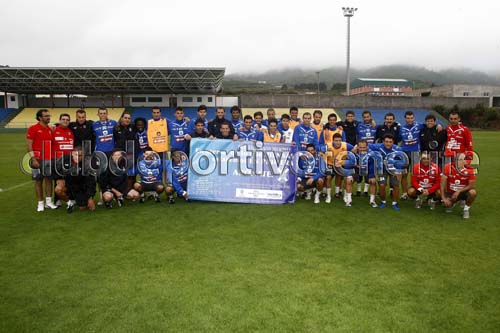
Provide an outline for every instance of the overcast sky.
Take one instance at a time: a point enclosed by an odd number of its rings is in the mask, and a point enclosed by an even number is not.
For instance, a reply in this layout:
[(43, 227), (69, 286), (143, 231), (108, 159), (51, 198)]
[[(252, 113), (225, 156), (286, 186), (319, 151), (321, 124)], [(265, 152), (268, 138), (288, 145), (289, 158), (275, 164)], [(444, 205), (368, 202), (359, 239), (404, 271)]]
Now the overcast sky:
[(344, 65), (346, 52), (346, 20), (342, 14), (341, 6), (353, 6), (359, 8), (351, 22), (351, 66), (359, 68), (381, 65), (398, 64), (420, 65), (432, 69), (464, 67), (482, 70), (500, 70), (500, 0), (455, 1), (423, 0), (416, 1), (370, 0), (339, 1), (335, 0), (284, 1), (264, 0), (240, 1), (205, 1), (185, 0), (179, 1), (77, 0), (45, 1), (31, 0), (0, 0), (1, 15), (0, 24), (0, 63), (12, 66), (150, 66), (168, 67), (183, 66), (226, 67), (227, 73), (259, 71), (289, 67), (323, 68), (334, 65)]

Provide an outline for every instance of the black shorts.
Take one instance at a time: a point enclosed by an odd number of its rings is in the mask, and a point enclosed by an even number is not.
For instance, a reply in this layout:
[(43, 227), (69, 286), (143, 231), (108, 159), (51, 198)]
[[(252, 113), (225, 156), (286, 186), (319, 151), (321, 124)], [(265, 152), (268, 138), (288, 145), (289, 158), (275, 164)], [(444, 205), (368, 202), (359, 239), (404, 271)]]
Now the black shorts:
[(383, 175), (378, 177), (378, 184), (381, 185), (385, 185), (387, 184), (387, 180), (389, 180), (390, 187), (398, 187), (400, 186), (400, 182), (395, 175), (391, 175), (386, 172), (385, 171)]
[(308, 189), (315, 188), (317, 182), (315, 181), (310, 185), (307, 184), (308, 179), (311, 179), (309, 178), (303, 178), (301, 181), (301, 183), (302, 187), (306, 190)]
[(39, 160), (40, 168), (38, 169), (32, 169), (32, 179), (35, 180), (42, 180), (43, 178), (54, 179), (54, 176), (55, 164), (54, 160)]
[(156, 191), (158, 186), (162, 186), (164, 185), (160, 182), (150, 183), (145, 183), (141, 182), (140, 184), (143, 192), (151, 192)]
[[(458, 197), (457, 200), (466, 200), (469, 194), (469, 191), (464, 191), (466, 192), (461, 192)], [(453, 193), (446, 192), (445, 195), (446, 197), (451, 198), (453, 194)]]

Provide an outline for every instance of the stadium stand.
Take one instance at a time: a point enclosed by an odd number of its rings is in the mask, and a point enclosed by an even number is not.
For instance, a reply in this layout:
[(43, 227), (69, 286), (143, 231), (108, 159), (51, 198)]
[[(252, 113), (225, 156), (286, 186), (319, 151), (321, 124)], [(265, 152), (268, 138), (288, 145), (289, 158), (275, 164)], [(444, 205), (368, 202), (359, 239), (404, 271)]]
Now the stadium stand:
[(416, 109), (359, 109), (361, 108), (351, 109), (346, 108), (342, 110), (343, 116), (348, 110), (352, 110), (355, 114), (355, 118), (359, 121), (362, 121), (362, 113), (366, 110), (370, 111), (377, 125), (383, 124), (385, 115), (390, 112), (394, 114), (397, 122), (401, 124), (405, 124), (404, 114), (408, 111), (413, 111), (415, 115), (416, 122), (421, 124), (425, 123), (425, 118), (429, 113), (434, 115), (436, 117), (437, 123), (443, 126), (447, 126), (448, 122), (444, 117), (440, 115), (436, 112), (432, 110)]
[[(151, 113), (152, 107), (137, 107), (133, 108), (126, 108), (132, 112), (132, 121), (139, 117), (143, 117), (147, 120), (152, 118)], [(184, 112), (185, 116), (191, 119), (196, 119), (197, 115), (197, 107), (183, 107)], [(162, 116), (170, 119), (174, 119), (175, 108), (171, 107), (161, 107)], [(207, 119), (213, 119), (215, 116), (215, 112), (216, 108), (214, 107), (207, 107)], [(226, 108), (226, 115), (229, 119), (229, 112), (230, 108)]]
[[(36, 112), (41, 108), (25, 108), (4, 127), (9, 128), (26, 128), (37, 122), (35, 118)], [(51, 124), (57, 123), (59, 118), (60, 114), (65, 113), (69, 113), (73, 122), (75, 118), (75, 112), (78, 108), (48, 108), (51, 115)], [(112, 119), (118, 120), (125, 109), (123, 108), (108, 108), (109, 118)], [(86, 108), (87, 119), (92, 120), (98, 120), (97, 112), (99, 108)]]
[(14, 108), (0, 108), (0, 123), (10, 115), (16, 111), (18, 110)]
[[(299, 118), (301, 118), (304, 113), (308, 112), (312, 114), (316, 110), (321, 110), (323, 114), (322, 122), (326, 123), (327, 121), (328, 114), (333, 113), (337, 114), (339, 120), (341, 120), (341, 115), (335, 109), (331, 108), (299, 108)], [(253, 117), (254, 112), (260, 111), (264, 114), (264, 118), (267, 118), (266, 112), (268, 108), (242, 108), (243, 117), (246, 115), (250, 115)], [(277, 118), (280, 118), (282, 114), (289, 114), (289, 108), (272, 108), (275, 110)]]

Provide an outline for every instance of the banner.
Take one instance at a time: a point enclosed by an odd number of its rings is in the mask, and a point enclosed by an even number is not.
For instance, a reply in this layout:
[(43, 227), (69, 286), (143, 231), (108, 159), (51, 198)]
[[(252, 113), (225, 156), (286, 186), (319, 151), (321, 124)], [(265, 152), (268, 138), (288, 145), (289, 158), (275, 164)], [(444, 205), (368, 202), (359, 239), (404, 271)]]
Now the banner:
[(215, 140), (195, 138), (191, 140), (190, 149), (190, 167), (188, 173), (188, 191), (190, 199), (196, 200), (245, 203), (274, 204), (293, 203), (295, 199), (296, 187), (296, 176), (291, 167), (296, 148), (290, 144), (280, 143), (268, 143), (245, 141)]

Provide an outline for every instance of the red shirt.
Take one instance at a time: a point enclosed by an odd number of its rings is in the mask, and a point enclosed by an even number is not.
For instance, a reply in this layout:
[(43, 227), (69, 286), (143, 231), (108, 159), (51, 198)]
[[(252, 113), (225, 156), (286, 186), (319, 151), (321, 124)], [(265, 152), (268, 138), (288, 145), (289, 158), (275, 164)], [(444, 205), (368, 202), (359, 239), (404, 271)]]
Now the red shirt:
[(460, 172), (457, 169), (455, 163), (449, 163), (445, 166), (443, 174), (447, 177), (447, 185), (446, 192), (451, 193), (458, 191), (469, 185), (469, 182), (476, 179), (474, 173), (474, 169), (465, 167), (461, 169)]
[(39, 123), (38, 123), (29, 127), (27, 133), (26, 138), (33, 141), (32, 146), (34, 155), (37, 159), (46, 160), (51, 160), (53, 155), (51, 151), (52, 139), (53, 137), (51, 128), (48, 126), (43, 126)]
[(65, 154), (70, 154), (73, 149), (74, 141), (74, 135), (72, 131), (69, 127), (65, 128), (61, 126), (57, 126), (53, 131), (53, 143), (54, 157), (57, 158)]
[(454, 126), (449, 125), (446, 129), (447, 135), (447, 139), (445, 151), (445, 156), (453, 157), (457, 153), (462, 153), (468, 151), (473, 151), (472, 135), (469, 129), (461, 124)]
[(432, 162), (429, 167), (421, 163), (419, 163), (414, 165), (412, 174), (411, 178), (411, 182), (412, 186), (416, 189), (422, 188), (428, 190), (431, 194), (437, 191), (440, 187), (440, 175), (441, 171), (439, 168), (439, 166)]

